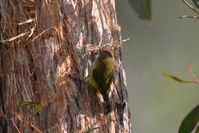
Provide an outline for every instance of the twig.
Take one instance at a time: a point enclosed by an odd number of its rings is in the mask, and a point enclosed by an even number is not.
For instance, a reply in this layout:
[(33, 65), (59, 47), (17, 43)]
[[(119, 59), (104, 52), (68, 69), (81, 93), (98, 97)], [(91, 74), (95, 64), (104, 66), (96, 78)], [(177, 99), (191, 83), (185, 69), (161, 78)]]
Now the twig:
[(196, 13), (199, 15), (199, 12), (191, 5), (185, 0), (182, 0), (186, 5)]
[(30, 33), (30, 31), (29, 31), (22, 33), (18, 35), (8, 39), (2, 40), (0, 42), (5, 43), (6, 42), (10, 42), (22, 37)]
[(14, 126), (16, 129), (18, 133), (22, 133), (21, 132), (15, 123), (13, 118), (11, 118), (11, 121)]
[(49, 28), (43, 31), (32, 39), (32, 42), (37, 38), (43, 34), (47, 31), (51, 29), (56, 29), (53, 27), (49, 27)]
[(25, 21), (19, 23), (9, 22), (0, 22), (0, 23), (7, 24), (12, 24), (19, 25), (19, 26), (24, 24), (31, 23), (34, 21), (34, 18), (30, 18), (32, 19), (29, 19)]
[(192, 68), (192, 64), (190, 64), (189, 67), (189, 72), (193, 80), (192, 83), (197, 84), (199, 84), (199, 80), (198, 79), (193, 72)]
[(122, 40), (122, 42), (126, 42), (130, 40), (131, 40), (131, 38), (127, 38), (127, 39)]
[(18, 25), (24, 25), (22, 24), (32, 23), (34, 20), (34, 18), (30, 18), (32, 19), (29, 19), (25, 21), (18, 23)]
[(190, 19), (199, 19), (199, 16), (195, 16), (183, 15), (185, 16), (181, 16), (178, 18), (182, 19), (183, 18), (188, 19), (192, 18)]
[(27, 39), (25, 40), (27, 40), (32, 36), (34, 32), (36, 27), (34, 27), (30, 29), (30, 33)]
[(42, 131), (30, 122), (29, 121), (29, 125), (38, 133), (44, 133)]

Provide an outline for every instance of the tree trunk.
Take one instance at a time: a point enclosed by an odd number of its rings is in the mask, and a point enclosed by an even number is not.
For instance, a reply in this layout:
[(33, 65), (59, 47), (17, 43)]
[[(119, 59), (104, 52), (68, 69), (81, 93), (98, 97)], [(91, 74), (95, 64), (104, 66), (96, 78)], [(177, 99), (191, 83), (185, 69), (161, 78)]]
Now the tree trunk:
[[(92, 130), (97, 133), (117, 133), (130, 132), (130, 115), (127, 100), (127, 93), (125, 77), (122, 61), (121, 44), (121, 37), (120, 28), (117, 22), (114, 0), (21, 0), (0, 0), (0, 93), (0, 132), (7, 133), (21, 132), (24, 133), (39, 132), (60, 133), (64, 132), (71, 133), (85, 133)], [(115, 47), (113, 50), (115, 59), (117, 63), (114, 74), (114, 80), (111, 86), (110, 96), (112, 111), (106, 115), (103, 114), (103, 108), (100, 95), (88, 87), (88, 83), (84, 82), (88, 72), (87, 72), (91, 62), (95, 59), (95, 55), (93, 51), (89, 49), (94, 46), (104, 45), (108, 43)]]

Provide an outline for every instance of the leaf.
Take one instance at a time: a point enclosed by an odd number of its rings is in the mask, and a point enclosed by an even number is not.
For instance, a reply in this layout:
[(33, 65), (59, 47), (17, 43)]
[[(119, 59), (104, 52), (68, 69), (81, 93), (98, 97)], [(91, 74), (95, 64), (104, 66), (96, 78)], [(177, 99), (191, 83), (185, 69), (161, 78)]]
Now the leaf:
[(31, 100), (26, 100), (28, 101), (21, 101), (23, 102), (19, 105), (24, 106), (31, 106), (37, 104), (35, 102)]
[(94, 130), (98, 129), (100, 127), (95, 127), (90, 129), (85, 133), (94, 133)]
[(163, 72), (161, 72), (162, 75), (166, 77), (171, 79), (180, 83), (190, 83), (190, 81), (184, 80), (175, 76), (168, 74), (167, 74)]
[(199, 0), (192, 0), (196, 7), (199, 9)]
[(45, 105), (44, 103), (39, 103), (41, 104), (37, 104), (35, 108), (35, 113), (37, 113), (41, 111), (41, 108), (42, 110)]
[(131, 6), (135, 11), (140, 18), (142, 19), (151, 20), (151, 15), (152, 17), (151, 13), (152, 15), (151, 10), (151, 0), (128, 0)]
[[(194, 129), (199, 120), (199, 105), (197, 105), (184, 119), (181, 124), (179, 128), (179, 133), (192, 133), (192, 132)], [(197, 128), (196, 132), (193, 133), (197, 133), (199, 132)]]

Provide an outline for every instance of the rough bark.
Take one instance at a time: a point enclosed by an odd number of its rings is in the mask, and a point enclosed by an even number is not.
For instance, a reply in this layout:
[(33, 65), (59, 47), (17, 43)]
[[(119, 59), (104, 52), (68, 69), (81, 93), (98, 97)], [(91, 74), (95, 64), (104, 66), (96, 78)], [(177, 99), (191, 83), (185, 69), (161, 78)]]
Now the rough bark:
[[(127, 100), (127, 93), (125, 77), (122, 60), (121, 45), (121, 37), (120, 28), (117, 22), (114, 0), (0, 0), (0, 93), (0, 132), (7, 133), (13, 133), (19, 130), (23, 133), (40, 132), (47, 132), (52, 133), (56, 132), (79, 133), (84, 133), (97, 127), (93, 132), (106, 133), (117, 133), (130, 132), (130, 115)], [(92, 51), (88, 52), (88, 47), (102, 45), (107, 43), (117, 46), (113, 51), (117, 65), (114, 74), (114, 81), (111, 87), (111, 91), (110, 96), (112, 109), (111, 113), (104, 115), (100, 96), (89, 88), (87, 83), (78, 80), (86, 77), (89, 66), (89, 62), (93, 61), (95, 57)], [(34, 102), (31, 104), (21, 106), (27, 100)], [(44, 105), (39, 110), (36, 106), (36, 105)], [(127, 104), (121, 108), (120, 103)], [(34, 110), (38, 109), (38, 113)], [(70, 78), (75, 76), (77, 78)]]

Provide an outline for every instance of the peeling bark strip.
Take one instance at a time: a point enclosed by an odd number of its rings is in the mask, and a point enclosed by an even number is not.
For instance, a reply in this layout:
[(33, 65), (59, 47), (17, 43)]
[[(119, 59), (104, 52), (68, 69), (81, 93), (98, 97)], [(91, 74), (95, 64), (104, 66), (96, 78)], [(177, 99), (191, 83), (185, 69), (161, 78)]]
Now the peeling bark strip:
[(97, 92), (89, 88), (87, 84), (68, 77), (75, 74), (80, 79), (86, 78), (89, 66), (90, 67), (89, 63), (95, 59), (94, 52), (87, 50), (92, 46), (103, 46), (108, 43), (117, 46), (121, 46), (121, 37), (120, 28), (118, 25), (116, 17), (115, 4), (114, 0), (14, 0), (0, 0), (0, 94), (0, 132), (9, 133), (16, 132), (16, 127), (23, 133), (39, 132), (58, 133), (85, 133), (92, 130), (97, 133), (125, 133), (130, 132), (130, 118), (129, 107), (127, 101), (127, 93), (125, 77), (122, 61), (121, 47), (117, 47), (113, 50), (117, 65), (114, 74), (114, 81), (111, 87), (111, 91), (110, 95), (111, 105), (113, 110), (107, 115), (103, 115), (103, 107)]

